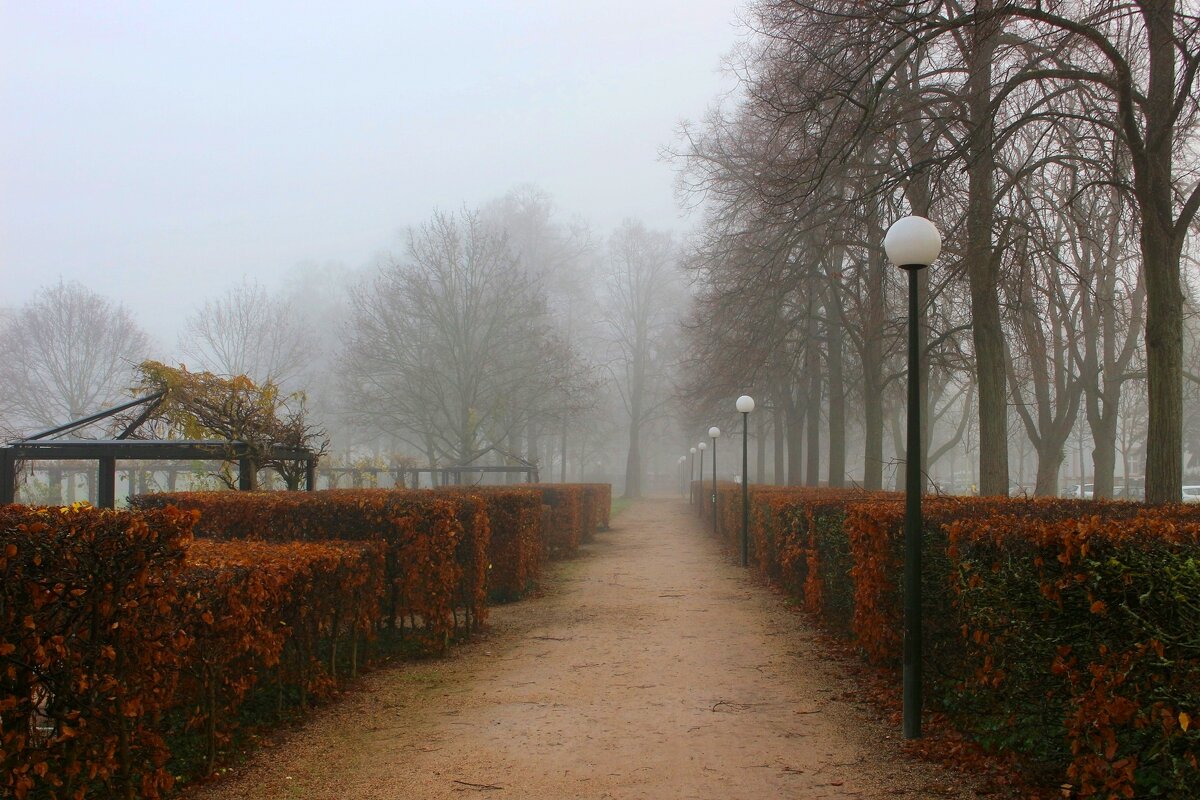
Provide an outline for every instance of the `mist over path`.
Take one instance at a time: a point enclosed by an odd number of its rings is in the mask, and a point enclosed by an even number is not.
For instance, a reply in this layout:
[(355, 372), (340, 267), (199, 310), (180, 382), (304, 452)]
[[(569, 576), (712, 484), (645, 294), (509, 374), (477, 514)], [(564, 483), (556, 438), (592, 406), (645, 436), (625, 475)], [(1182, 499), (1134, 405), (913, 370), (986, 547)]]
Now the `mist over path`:
[(187, 798), (303, 798), (310, 800), (365, 798), (456, 798), (475, 793), (495, 798), (768, 798), (976, 797), (957, 776), (899, 755), (898, 733), (881, 727), (841, 696), (850, 689), (799, 617), (727, 560), (681, 499), (640, 501), (621, 513), (580, 559), (552, 566), (545, 596), (494, 609), (490, 634), (443, 659), (377, 672), (343, 701), (322, 712), (280, 745), (262, 750), (236, 776), (186, 793)]

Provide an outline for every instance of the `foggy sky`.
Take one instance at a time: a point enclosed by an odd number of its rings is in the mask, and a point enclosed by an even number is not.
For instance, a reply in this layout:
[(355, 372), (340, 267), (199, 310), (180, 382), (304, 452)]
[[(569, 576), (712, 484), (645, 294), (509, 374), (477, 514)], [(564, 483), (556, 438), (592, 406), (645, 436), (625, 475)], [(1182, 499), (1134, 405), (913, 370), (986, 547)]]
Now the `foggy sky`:
[(731, 81), (720, 73), (721, 59), (738, 40), (737, 3), (717, 0), (628, 0), (589, 4), (514, 0), (473, 4), (425, 2), (131, 2), (80, 3), (0, 1), (0, 307), (18, 307), (48, 282), (73, 279), (126, 304), (161, 345), (172, 349), (181, 318), (227, 286), (251, 275), (274, 290), (298, 262), (340, 262), (355, 269), (397, 242), (398, 230), (426, 219), (435, 207), (451, 210), (488, 201), (520, 183), (534, 182), (553, 195), (561, 212), (585, 218), (600, 236), (631, 215), (654, 227), (680, 229), (688, 225), (674, 203), (672, 169), (657, 156), (684, 118), (696, 119)]

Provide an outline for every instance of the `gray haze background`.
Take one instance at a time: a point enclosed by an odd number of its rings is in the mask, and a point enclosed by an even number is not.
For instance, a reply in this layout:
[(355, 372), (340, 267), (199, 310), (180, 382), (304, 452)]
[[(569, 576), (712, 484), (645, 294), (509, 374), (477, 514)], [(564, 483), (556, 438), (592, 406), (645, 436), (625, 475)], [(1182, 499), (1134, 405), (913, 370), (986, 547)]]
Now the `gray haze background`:
[(720, 57), (738, 41), (737, 4), (718, 0), (636, 0), (582, 4), (540, 1), (463, 4), (397, 2), (291, 3), (3, 2), (0, 11), (0, 307), (17, 307), (56, 278), (76, 280), (126, 305), (159, 342), (168, 346), (200, 298), (249, 276), (274, 287), (299, 263), (338, 263), (356, 269), (396, 243), (399, 230), (427, 218), (432, 209), (477, 205), (521, 183), (535, 183), (552, 195), (559, 209), (605, 232), (632, 215), (654, 228), (681, 230), (686, 224), (673, 198), (673, 171), (657, 157), (684, 118), (697, 118), (731, 82), (720, 70)]

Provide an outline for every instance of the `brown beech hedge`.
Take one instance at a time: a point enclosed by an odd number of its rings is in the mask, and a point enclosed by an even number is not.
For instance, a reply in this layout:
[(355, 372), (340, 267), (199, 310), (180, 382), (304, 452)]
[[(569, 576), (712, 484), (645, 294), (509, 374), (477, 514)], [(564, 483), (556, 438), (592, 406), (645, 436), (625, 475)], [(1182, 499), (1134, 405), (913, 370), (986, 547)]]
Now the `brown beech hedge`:
[[(930, 705), (950, 716), (958, 728), (988, 747), (1023, 754), (1085, 797), (1200, 797), (1200, 509), (1187, 506), (1153, 507), (1130, 503), (1053, 499), (928, 497), (923, 508), (925, 689)], [(902, 546), (904, 507), (902, 494), (816, 488), (749, 487), (751, 567), (804, 605), (829, 632), (851, 640), (867, 660), (887, 668), (899, 668), (902, 640)], [(741, 486), (718, 483), (718, 531), (731, 551), (741, 552)], [(712, 513), (711, 484), (692, 487), (705, 517)]]
[[(173, 786), (174, 776), (210, 772), (241, 727), (269, 725), (331, 695), (364, 664), (387, 654), (378, 646), (382, 634), (409, 650), (441, 650), (455, 633), (465, 633), (485, 619), (488, 591), (507, 600), (534, 587), (550, 542), (582, 541), (587, 523), (582, 497), (608, 497), (597, 488), (528, 486), (436, 491), (341, 490), (313, 493), (189, 493), (139, 496), (130, 511), (98, 510), (82, 504), (68, 508), (0, 506), (0, 795), (18, 798), (160, 797)], [(559, 528), (543, 530), (547, 516)]]

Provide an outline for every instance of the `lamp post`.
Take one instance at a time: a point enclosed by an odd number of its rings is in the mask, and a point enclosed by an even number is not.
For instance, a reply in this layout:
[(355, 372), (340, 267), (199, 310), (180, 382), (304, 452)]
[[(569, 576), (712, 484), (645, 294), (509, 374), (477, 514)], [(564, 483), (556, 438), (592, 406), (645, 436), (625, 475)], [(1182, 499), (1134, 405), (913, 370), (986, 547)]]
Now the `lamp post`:
[(712, 461), (712, 491), (711, 496), (712, 510), (713, 530), (714, 536), (718, 533), (717, 516), (717, 489), (716, 485), (717, 481), (716, 444), (721, 433), (718, 427), (714, 426), (707, 431), (712, 441), (713, 454)]
[(683, 466), (686, 460), (686, 456), (680, 456), (677, 461), (680, 485), (681, 497), (686, 496), (686, 493), (684, 489), (684, 475)]
[(743, 427), (742, 492), (742, 567), (748, 566), (748, 520), (749, 516), (748, 501), (748, 416), (754, 409), (754, 399), (746, 394), (736, 400), (736, 410), (742, 413)]
[(696, 482), (696, 451), (695, 447), (691, 447), (690, 452), (690, 460), (688, 463), (688, 500), (695, 504), (695, 498), (691, 495), (696, 491), (692, 484)]
[[(704, 453), (707, 447), (707, 443), (701, 442), (696, 445), (700, 453), (699, 470), (699, 477), (701, 494), (702, 496), (704, 471)], [(697, 503), (698, 509), (698, 513), (701, 517), (703, 513), (704, 504), (702, 499)]]
[(908, 387), (905, 532), (904, 537), (904, 613), (905, 629), (903, 651), (903, 735), (907, 740), (921, 737), (922, 683), (922, 602), (921, 598), (922, 552), (920, 418), (918, 313), (918, 272), (934, 261), (940, 253), (941, 237), (936, 227), (927, 219), (916, 215), (898, 219), (888, 230), (883, 242), (888, 260), (908, 273), (909, 289)]

